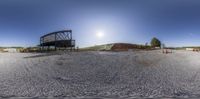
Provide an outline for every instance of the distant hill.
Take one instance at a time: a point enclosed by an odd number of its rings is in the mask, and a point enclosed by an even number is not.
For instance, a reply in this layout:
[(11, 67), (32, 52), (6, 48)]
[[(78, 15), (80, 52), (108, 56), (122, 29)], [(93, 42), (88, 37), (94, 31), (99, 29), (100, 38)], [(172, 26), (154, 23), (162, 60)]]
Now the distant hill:
[(25, 48), (23, 47), (0, 47), (1, 48), (14, 48), (18, 49), (21, 48)]
[(112, 48), (114, 44), (105, 44), (103, 45), (97, 45), (89, 47), (81, 48), (81, 50), (111, 50), (111, 48)]
[(102, 50), (107, 51), (126, 51), (130, 49), (150, 49), (150, 46), (140, 45), (136, 44), (124, 43), (110, 43), (112, 44), (97, 45), (89, 47), (81, 48), (81, 50), (87, 50), (92, 51), (99, 50), (104, 51)]

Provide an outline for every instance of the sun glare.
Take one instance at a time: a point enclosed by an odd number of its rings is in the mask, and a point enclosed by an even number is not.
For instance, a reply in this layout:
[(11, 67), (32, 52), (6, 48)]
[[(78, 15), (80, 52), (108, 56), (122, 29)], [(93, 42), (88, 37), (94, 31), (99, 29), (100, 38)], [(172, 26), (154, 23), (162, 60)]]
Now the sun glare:
[(96, 35), (98, 38), (103, 38), (104, 37), (104, 33), (102, 32), (97, 32)]

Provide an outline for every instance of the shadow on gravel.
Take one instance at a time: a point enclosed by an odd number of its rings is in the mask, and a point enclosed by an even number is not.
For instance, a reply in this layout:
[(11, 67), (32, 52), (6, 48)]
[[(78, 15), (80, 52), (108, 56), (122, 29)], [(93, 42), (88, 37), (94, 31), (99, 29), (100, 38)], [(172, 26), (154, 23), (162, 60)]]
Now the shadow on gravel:
[(23, 58), (32, 58), (45, 57), (57, 55), (61, 55), (59, 54), (54, 54), (50, 53), (52, 54), (46, 54), (36, 55), (25, 57)]

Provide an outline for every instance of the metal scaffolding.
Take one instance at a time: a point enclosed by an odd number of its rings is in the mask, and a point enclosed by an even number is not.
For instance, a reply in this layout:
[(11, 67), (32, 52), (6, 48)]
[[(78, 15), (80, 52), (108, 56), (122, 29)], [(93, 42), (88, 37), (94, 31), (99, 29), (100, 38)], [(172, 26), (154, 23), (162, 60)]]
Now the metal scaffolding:
[(72, 39), (72, 30), (61, 30), (63, 31), (58, 31), (47, 34), (41, 37), (40, 38), (40, 49), (43, 51), (47, 50), (51, 50), (51, 47), (54, 47), (54, 50), (62, 49), (65, 48), (63, 49), (68, 49), (73, 50), (75, 47), (75, 40)]

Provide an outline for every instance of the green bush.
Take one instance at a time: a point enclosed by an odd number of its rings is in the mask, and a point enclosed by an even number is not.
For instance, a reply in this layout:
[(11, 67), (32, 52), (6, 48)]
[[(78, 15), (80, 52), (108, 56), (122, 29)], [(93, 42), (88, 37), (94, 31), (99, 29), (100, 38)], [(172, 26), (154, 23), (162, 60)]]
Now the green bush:
[(160, 47), (161, 45), (160, 39), (159, 41), (158, 39), (154, 37), (155, 38), (152, 38), (151, 42), (151, 46), (154, 47)]

